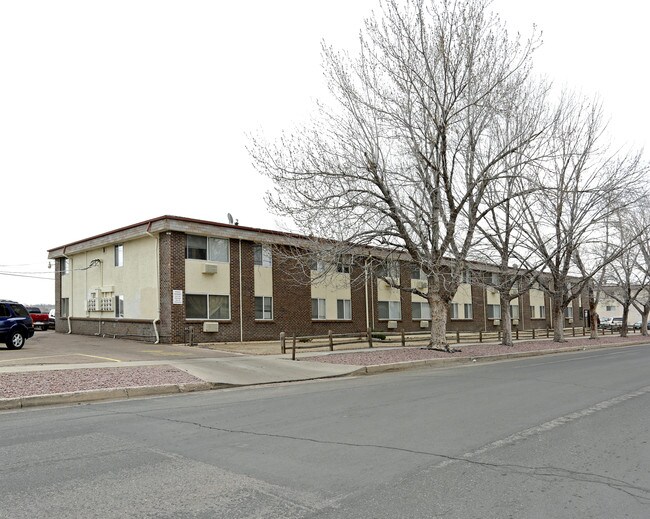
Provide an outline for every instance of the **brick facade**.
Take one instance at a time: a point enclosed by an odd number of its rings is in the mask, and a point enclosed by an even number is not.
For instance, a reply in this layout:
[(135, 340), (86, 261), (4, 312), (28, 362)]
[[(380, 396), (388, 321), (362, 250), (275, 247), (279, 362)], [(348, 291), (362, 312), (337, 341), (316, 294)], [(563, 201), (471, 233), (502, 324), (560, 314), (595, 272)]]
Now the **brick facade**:
[[(378, 285), (376, 277), (366, 273), (361, 262), (353, 262), (350, 275), (351, 320), (311, 320), (311, 283), (309, 271), (304, 271), (289, 254), (284, 253), (274, 239), (282, 240), (286, 234), (171, 217), (163, 217), (154, 221), (146, 222), (89, 239), (88, 247), (122, 242), (124, 237), (112, 234), (127, 233), (140, 226), (134, 237), (145, 235), (153, 236), (152, 225), (157, 222), (160, 226), (157, 232), (159, 318), (155, 328), (153, 321), (134, 318), (93, 318), (76, 315), (70, 319), (71, 333), (127, 337), (153, 342), (157, 331), (161, 343), (233, 342), (259, 340), (277, 340), (283, 331), (288, 335), (326, 335), (330, 329), (333, 333), (365, 332), (368, 326), (374, 331), (389, 331), (387, 320), (378, 320)], [(203, 332), (205, 319), (186, 319), (186, 237), (190, 234), (226, 237), (230, 242), (229, 272), (230, 319), (218, 321), (218, 332)], [(273, 320), (255, 320), (255, 284), (254, 247), (258, 239), (265, 244), (273, 244), (272, 273)], [(472, 319), (447, 319), (448, 331), (496, 331), (499, 327), (486, 319), (487, 298), (485, 286), (479, 284), (471, 286)], [(549, 296), (545, 296), (546, 318), (530, 319), (530, 297), (525, 293), (519, 298), (520, 311), (519, 324), (512, 329), (548, 328), (551, 324), (552, 311)], [(56, 261), (55, 293), (57, 316), (56, 331), (68, 332), (68, 320), (61, 315), (62, 284), (61, 273), (67, 245), (53, 255)], [(410, 292), (401, 291), (401, 319), (397, 323), (397, 330), (422, 331), (419, 320), (413, 320)], [(581, 309), (586, 306), (586, 295), (573, 304), (573, 323), (565, 318), (565, 326), (583, 326)], [(400, 262), (400, 277), (404, 285), (411, 282), (411, 265), (407, 262)], [(183, 296), (181, 304), (174, 304), (174, 290)]]

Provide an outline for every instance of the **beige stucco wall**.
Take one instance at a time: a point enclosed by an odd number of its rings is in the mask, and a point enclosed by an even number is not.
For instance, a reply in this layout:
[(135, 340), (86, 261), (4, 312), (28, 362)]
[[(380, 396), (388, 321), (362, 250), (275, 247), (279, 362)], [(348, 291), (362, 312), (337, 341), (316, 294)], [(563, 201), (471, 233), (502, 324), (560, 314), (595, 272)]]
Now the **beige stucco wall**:
[(318, 279), (319, 273), (312, 272), (311, 295), (312, 299), (326, 299), (326, 320), (337, 320), (337, 300), (341, 299), (346, 300), (351, 300), (351, 296), (350, 275), (346, 273), (329, 273), (325, 279)]
[[(538, 309), (540, 306), (544, 306), (545, 304), (544, 292), (540, 290), (536, 289), (530, 289), (529, 293), (530, 301), (530, 306), (534, 306)], [(539, 317), (538, 313), (536, 317)]]
[[(70, 273), (61, 277), (61, 297), (70, 299), (70, 312), (72, 317), (115, 317), (114, 302), (111, 311), (88, 311), (88, 300), (94, 291), (99, 297), (113, 298), (117, 296), (124, 296), (124, 317), (135, 319), (154, 319), (158, 317), (159, 302), (158, 297), (158, 263), (157, 240), (150, 237), (124, 242), (124, 263), (122, 267), (116, 267), (114, 263), (114, 246), (111, 245), (70, 256)], [(90, 266), (94, 260), (100, 260), (95, 266)]]
[(397, 288), (393, 288), (382, 280), (377, 280), (377, 297), (378, 301), (399, 301), (400, 299), (401, 291)]
[(257, 297), (273, 297), (273, 283), (272, 268), (258, 265), (254, 265), (254, 295)]
[[(185, 294), (192, 294), (230, 295), (230, 264), (227, 262), (216, 262), (203, 260), (185, 259)], [(208, 274), (204, 273), (204, 265), (208, 264), (213, 265), (217, 267), (217, 272)]]

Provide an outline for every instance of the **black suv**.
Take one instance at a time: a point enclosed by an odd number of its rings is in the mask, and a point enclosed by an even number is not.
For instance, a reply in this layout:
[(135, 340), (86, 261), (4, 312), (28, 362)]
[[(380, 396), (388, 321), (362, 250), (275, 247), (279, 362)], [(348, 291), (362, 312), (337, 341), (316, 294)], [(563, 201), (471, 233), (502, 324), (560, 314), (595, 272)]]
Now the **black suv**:
[(0, 341), (4, 341), (9, 349), (19, 349), (24, 346), (26, 339), (31, 338), (34, 334), (34, 328), (32, 319), (24, 306), (14, 301), (0, 300)]

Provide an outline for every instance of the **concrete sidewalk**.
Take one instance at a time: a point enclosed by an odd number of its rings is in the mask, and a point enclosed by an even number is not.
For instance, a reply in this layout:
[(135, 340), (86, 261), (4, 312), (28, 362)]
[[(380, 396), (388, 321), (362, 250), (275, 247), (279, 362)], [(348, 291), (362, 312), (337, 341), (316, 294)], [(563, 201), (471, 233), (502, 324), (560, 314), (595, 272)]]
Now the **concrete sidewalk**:
[(246, 356), (223, 358), (210, 358), (151, 361), (130, 361), (117, 364), (112, 362), (34, 365), (0, 367), (0, 375), (7, 374), (29, 373), (37, 376), (46, 372), (71, 372), (75, 370), (110, 370), (149, 366), (169, 366), (188, 373), (202, 382), (184, 384), (164, 384), (152, 386), (106, 388), (60, 393), (29, 395), (11, 398), (0, 398), (0, 410), (15, 409), (55, 404), (70, 404), (94, 401), (179, 393), (233, 387), (294, 382), (345, 376), (364, 369), (359, 366), (303, 361), (293, 362), (284, 355), (276, 356)]
[[(32, 374), (36, 377), (53, 371), (72, 374), (76, 370), (98, 370), (110, 371), (147, 366), (170, 367), (195, 377), (198, 381), (191, 383), (165, 383), (153, 385), (121, 385), (61, 393), (33, 394), (10, 398), (0, 398), (0, 410), (15, 409), (56, 404), (70, 404), (86, 402), (160, 395), (234, 387), (292, 382), (393, 371), (428, 366), (443, 366), (480, 361), (492, 361), (591, 349), (648, 343), (640, 336), (638, 341), (629, 341), (625, 344), (598, 343), (591, 347), (563, 345), (562, 349), (548, 342), (549, 349), (530, 352), (514, 352), (501, 355), (471, 356), (460, 355), (451, 358), (420, 360), (367, 365), (337, 364), (309, 361), (309, 357), (327, 355), (328, 352), (303, 353), (299, 361), (290, 361), (290, 354), (261, 356), (257, 355), (246, 355), (217, 358), (212, 357), (137, 361), (84, 363), (11, 366), (0, 367), (0, 378), (4, 374)], [(389, 351), (396, 348), (374, 348), (373, 352)], [(359, 350), (345, 352), (339, 349), (335, 354), (347, 353), (358, 354)]]

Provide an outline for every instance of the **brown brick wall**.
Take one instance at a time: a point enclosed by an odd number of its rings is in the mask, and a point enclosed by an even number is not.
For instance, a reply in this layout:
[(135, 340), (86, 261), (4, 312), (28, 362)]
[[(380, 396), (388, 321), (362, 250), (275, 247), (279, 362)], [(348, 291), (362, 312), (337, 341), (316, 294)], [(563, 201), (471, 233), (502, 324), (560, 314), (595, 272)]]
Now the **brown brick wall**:
[(182, 290), (185, 295), (185, 251), (186, 241), (185, 234), (176, 232), (166, 232), (159, 235), (159, 261), (160, 283), (159, 291), (160, 303), (160, 326), (161, 342), (170, 343), (186, 343), (185, 332), (185, 305), (172, 304), (173, 290)]

